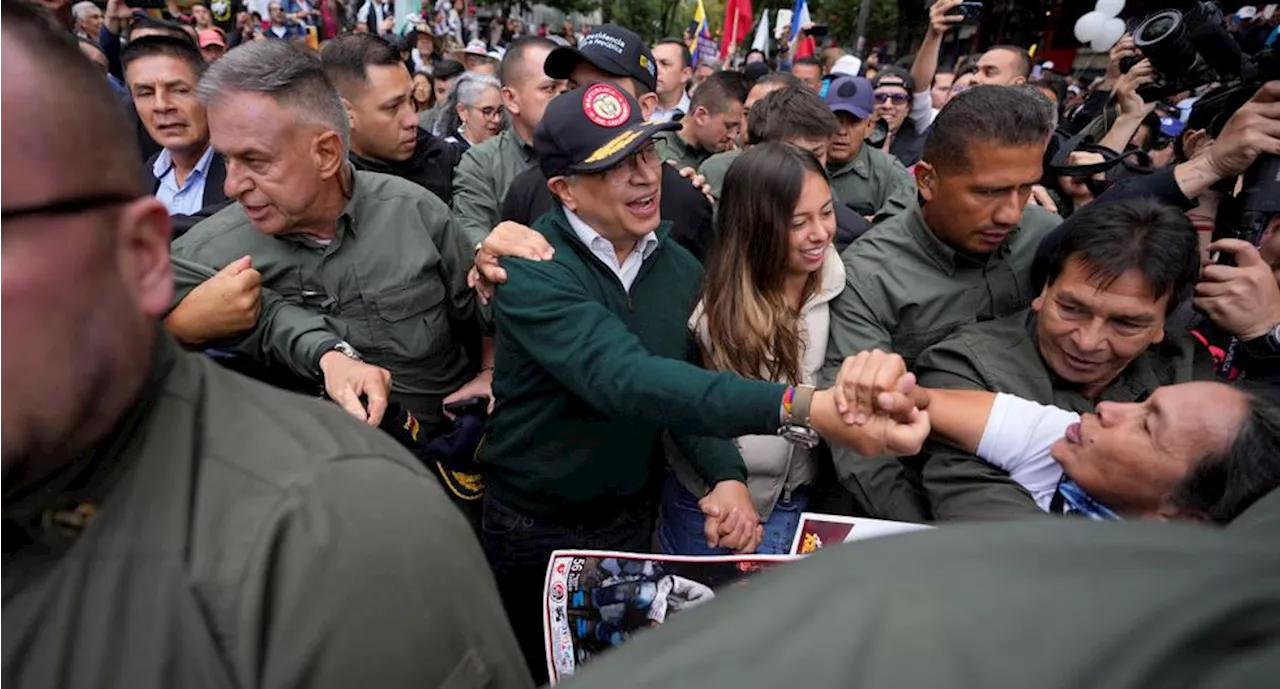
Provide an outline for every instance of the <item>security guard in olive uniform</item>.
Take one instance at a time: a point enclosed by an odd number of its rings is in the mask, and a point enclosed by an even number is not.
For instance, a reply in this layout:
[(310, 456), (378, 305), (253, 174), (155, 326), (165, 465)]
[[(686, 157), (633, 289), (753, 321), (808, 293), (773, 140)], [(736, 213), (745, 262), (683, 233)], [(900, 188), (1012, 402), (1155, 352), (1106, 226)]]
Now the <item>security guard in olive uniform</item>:
[[(1042, 159), (1055, 116), (1051, 102), (1030, 90), (1002, 87), (975, 87), (953, 100), (934, 123), (917, 174), (925, 202), (877, 224), (844, 252), (847, 286), (831, 303), (830, 343), (824, 377), (832, 381), (843, 358), (871, 348), (897, 352), (911, 365), (921, 352), (966, 324), (1004, 317), (1027, 308), (1041, 290), (1031, 283), (1031, 267), (1041, 238), (1061, 222), (1060, 218), (1037, 207), (1025, 207), (1031, 188), (1042, 176)], [(923, 495), (913, 487), (902, 462), (888, 457), (863, 457), (842, 449), (832, 451), (838, 474), (861, 511), (882, 518), (910, 521), (927, 521), (930, 515)]]
[[(392, 372), (391, 396), (430, 428), (443, 423), (442, 400), (466, 386), (466, 396), (488, 396), (488, 370), (469, 382), (476, 368), (454, 337), (450, 320), (465, 322), (477, 318), (476, 300), (464, 277), (472, 259), (467, 240), (454, 228), (447, 206), (424, 188), (394, 176), (353, 170), (346, 161), (343, 131), (346, 113), (334, 110), (325, 125), (313, 124), (314, 138), (285, 135), (300, 123), (319, 118), (313, 111), (304, 117), (278, 96), (253, 91), (255, 75), (263, 69), (292, 70), (291, 87), (325, 105), (340, 102), (316, 61), (266, 41), (214, 63), (201, 81), (202, 92), (210, 93), (209, 116), (215, 146), (229, 150), (228, 186), (240, 201), (198, 225), (173, 244), (173, 255), (217, 269), (248, 254), (262, 276), (263, 287), (329, 320), (359, 356)], [(281, 138), (271, 150), (260, 152), (261, 136), (276, 130)], [(340, 159), (327, 158), (329, 148), (344, 154)]]
[(824, 97), (830, 108), (840, 119), (841, 129), (833, 139), (829, 152), (828, 169), (833, 193), (838, 201), (877, 221), (900, 214), (916, 201), (915, 183), (905, 167), (892, 155), (863, 144), (874, 106), (872, 86), (866, 79), (858, 77), (840, 77), (826, 83)]
[(462, 686), (532, 686), (475, 538), (424, 468), (390, 439), (350, 418), (337, 406), (283, 392), (227, 372), (200, 355), (184, 353), (156, 326), (172, 295), (168, 212), (142, 188), (137, 148), (131, 126), (105, 81), (48, 13), (21, 2), (0, 3), (4, 114), (2, 154), (4, 327), (12, 333), (3, 350), (3, 685), (17, 687), (377, 687)]
[(499, 71), (502, 83), (504, 100), (511, 125), (497, 135), (467, 150), (454, 172), (454, 217), (460, 229), (472, 245), (483, 240), (500, 220), (502, 202), (514, 179), (537, 163), (532, 148), (533, 136), (547, 103), (564, 89), (565, 81), (546, 76), (543, 66), (556, 45), (547, 38), (525, 37), (514, 42), (506, 51)]

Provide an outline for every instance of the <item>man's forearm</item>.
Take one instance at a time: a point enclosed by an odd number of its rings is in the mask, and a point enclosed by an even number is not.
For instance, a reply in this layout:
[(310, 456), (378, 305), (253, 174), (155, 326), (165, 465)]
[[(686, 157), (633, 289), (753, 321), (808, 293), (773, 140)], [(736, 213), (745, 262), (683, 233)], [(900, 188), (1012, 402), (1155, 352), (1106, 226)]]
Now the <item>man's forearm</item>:
[(1223, 178), (1214, 169), (1206, 156), (1200, 156), (1189, 161), (1177, 165), (1174, 169), (1174, 176), (1177, 186), (1188, 199), (1194, 199), (1202, 194)]
[(1116, 120), (1105, 136), (1099, 141), (1100, 145), (1122, 154), (1128, 147), (1129, 142), (1142, 124), (1143, 117), (1139, 115), (1121, 114)]

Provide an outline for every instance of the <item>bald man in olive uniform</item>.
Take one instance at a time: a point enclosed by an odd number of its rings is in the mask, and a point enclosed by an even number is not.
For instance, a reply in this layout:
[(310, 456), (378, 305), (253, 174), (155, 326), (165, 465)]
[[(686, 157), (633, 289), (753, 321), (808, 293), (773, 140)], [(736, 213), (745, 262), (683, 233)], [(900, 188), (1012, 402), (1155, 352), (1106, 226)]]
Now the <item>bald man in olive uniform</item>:
[(3, 685), (17, 687), (311, 687), (532, 686), (484, 559), (466, 523), (422, 466), (390, 438), (352, 419), (336, 405), (299, 397), (224, 371), (202, 356), (185, 353), (158, 326), (174, 289), (169, 253), (170, 220), (163, 204), (145, 193), (139, 155), (126, 115), (100, 75), (42, 9), (14, 0), (0, 3), (2, 118), (0, 153), (3, 240), (0, 303), (6, 340), (2, 355), (3, 539)]

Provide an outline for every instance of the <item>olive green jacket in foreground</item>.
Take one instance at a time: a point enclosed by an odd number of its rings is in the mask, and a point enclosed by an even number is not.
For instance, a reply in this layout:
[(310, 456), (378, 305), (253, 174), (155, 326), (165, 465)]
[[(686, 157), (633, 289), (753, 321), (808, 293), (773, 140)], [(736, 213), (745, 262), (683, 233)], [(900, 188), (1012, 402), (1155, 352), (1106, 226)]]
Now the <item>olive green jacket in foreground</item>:
[[(354, 173), (354, 191), (339, 220), (336, 239), (326, 247), (299, 235), (276, 237), (265, 235), (252, 225), (240, 204), (235, 204), (204, 221), (173, 243), (173, 255), (216, 270), (247, 254), (262, 276), (262, 288), (308, 312), (301, 325), (280, 322), (281, 315), (295, 317), (298, 311), (273, 311), (270, 338), (291, 339), (319, 314), (371, 363), (388, 369), (392, 375), (392, 401), (398, 401), (429, 425), (440, 422), (440, 401), (470, 379), (469, 362), (462, 346), (453, 337), (450, 320), (468, 321), (479, 316), (474, 294), (465, 281), (472, 259), (471, 248), (452, 222), (448, 207), (426, 189), (398, 177), (359, 171)], [(183, 283), (179, 273), (179, 299), (195, 285)], [(280, 341), (272, 350), (296, 351), (294, 346)]]
[(521, 140), (513, 127), (508, 127), (498, 135), (468, 149), (453, 172), (453, 215), (458, 226), (471, 246), (483, 240), (501, 219), (501, 206), (513, 180), (536, 163), (532, 147)]
[[(844, 357), (877, 348), (898, 353), (911, 365), (923, 351), (966, 324), (1007, 316), (1029, 307), (1040, 288), (1030, 285), (1031, 266), (1042, 237), (1061, 222), (1059, 217), (1032, 206), (1025, 211), (1019, 225), (997, 252), (983, 261), (960, 254), (936, 237), (925, 223), (919, 206), (913, 203), (908, 210), (876, 225), (844, 251), (847, 286), (831, 304), (831, 334), (824, 380), (831, 385)], [(832, 449), (838, 477), (870, 517), (908, 521), (926, 521), (930, 517), (923, 496), (907, 479), (901, 460), (891, 457), (865, 457), (845, 448)]]
[(900, 688), (1002, 689), (1024, 687), (1043, 689), (1162, 689), (1185, 686), (1213, 688), (1274, 686), (1280, 661), (1280, 521), (1280, 491), (1272, 491), (1224, 530), (1181, 524), (1063, 520), (1008, 524), (961, 525), (845, 544), (780, 567), (637, 636), (586, 666), (581, 675), (564, 685), (567, 689), (768, 689), (801, 685), (807, 689)]
[[(303, 398), (223, 370), (203, 356), (183, 352), (163, 335), (141, 398), (115, 431), (82, 460), (43, 486), (5, 497), (3, 684), (7, 687), (196, 687), (257, 688), (532, 687), (484, 557), (468, 525), (421, 464), (387, 435), (362, 425), (334, 404)], [(70, 514), (78, 504), (97, 507), (84, 529), (41, 528), (43, 514)]]
[(862, 207), (871, 211), (873, 223), (900, 214), (915, 205), (917, 195), (915, 183), (907, 170), (896, 157), (868, 145), (863, 145), (858, 154), (842, 164), (828, 163), (828, 171), (833, 195), (837, 201), (853, 208)]
[[(1145, 351), (1127, 366), (1095, 400), (1085, 396), (1079, 386), (1059, 378), (1041, 356), (1036, 332), (1037, 316), (1030, 309), (998, 320), (966, 326), (919, 357), (914, 368), (921, 385), (932, 388), (985, 390), (1001, 392), (1080, 413), (1094, 412), (1099, 401), (1136, 402), (1145, 399), (1160, 386), (1213, 378), (1214, 371), (1211, 353), (1186, 332), (1167, 332), (1163, 341)], [(923, 487), (935, 520), (982, 520), (1026, 518), (1044, 515), (1024, 487), (1012, 480), (1007, 473), (967, 453), (941, 443), (930, 443), (923, 454)]]
[(710, 155), (697, 169), (698, 174), (704, 177), (706, 185), (710, 187), (712, 195), (717, 201), (721, 198), (724, 180), (731, 165), (745, 152), (739, 148)]
[(680, 130), (661, 132), (653, 137), (658, 152), (662, 161), (674, 160), (676, 170), (682, 170), (689, 167), (696, 169), (713, 154), (689, 144), (680, 136)]

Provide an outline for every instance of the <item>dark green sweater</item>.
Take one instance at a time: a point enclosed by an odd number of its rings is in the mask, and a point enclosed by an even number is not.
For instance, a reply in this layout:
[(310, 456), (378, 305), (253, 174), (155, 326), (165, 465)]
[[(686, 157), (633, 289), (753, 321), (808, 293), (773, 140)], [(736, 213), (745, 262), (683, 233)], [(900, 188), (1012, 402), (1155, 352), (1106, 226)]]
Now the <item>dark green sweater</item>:
[(581, 242), (558, 205), (534, 225), (555, 248), (554, 260), (541, 262), (510, 258), (503, 261), (509, 279), (495, 297), (496, 355), (493, 388), (496, 404), (480, 454), (487, 471), (487, 490), (501, 502), (529, 514), (553, 516), (566, 521), (584, 521), (616, 511), (626, 499), (640, 494), (650, 482), (656, 439), (667, 428), (705, 481), (746, 480), (745, 464), (728, 437), (776, 432), (784, 385), (707, 371), (689, 362), (698, 361), (697, 346), (686, 325), (697, 298), (702, 266), (684, 249), (667, 238), (667, 223), (659, 229), (659, 245), (646, 260), (628, 294), (614, 273)]

